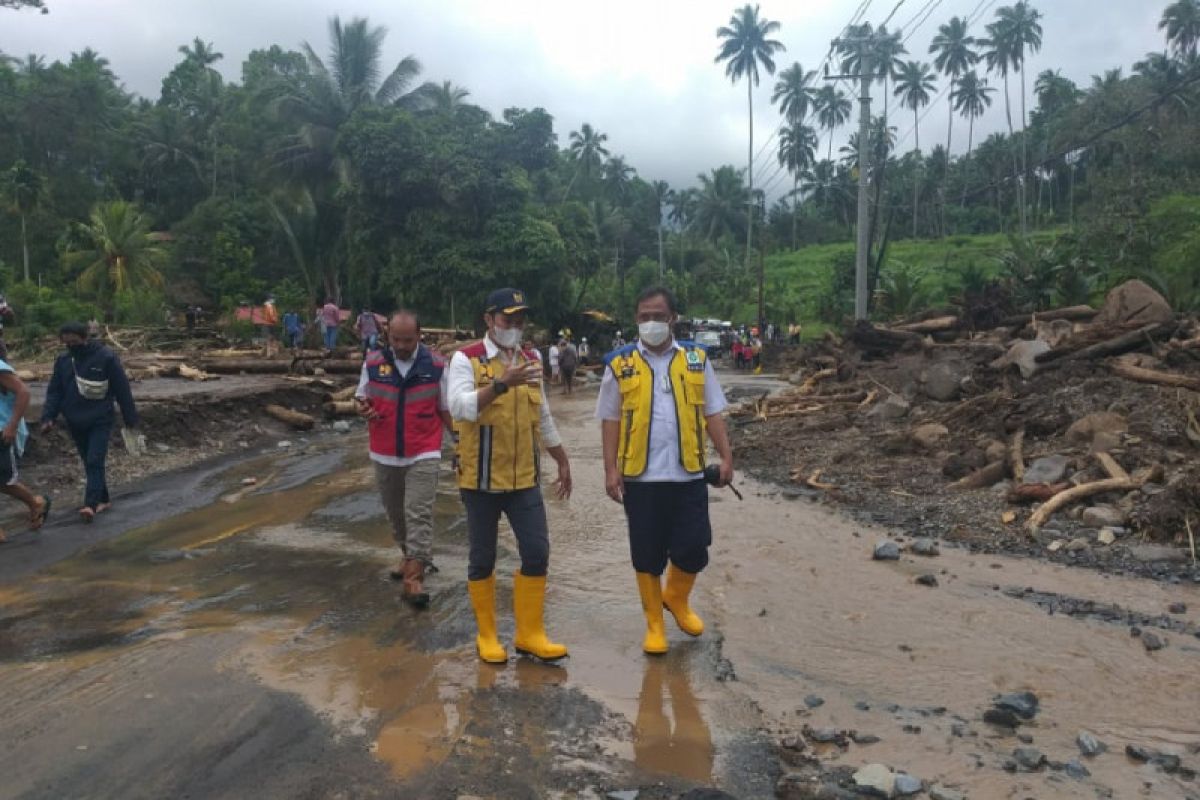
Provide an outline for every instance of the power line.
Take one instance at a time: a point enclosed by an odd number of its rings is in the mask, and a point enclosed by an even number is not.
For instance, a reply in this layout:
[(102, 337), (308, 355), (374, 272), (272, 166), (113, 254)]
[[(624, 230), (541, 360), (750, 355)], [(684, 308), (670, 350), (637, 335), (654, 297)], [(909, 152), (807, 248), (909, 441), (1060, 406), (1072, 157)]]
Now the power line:
[(936, 0), (922, 18), (910, 32), (905, 37), (902, 42), (902, 44), (906, 44), (924, 24), (931, 16), (934, 11), (940, 6), (942, 0)]
[(906, 0), (898, 0), (896, 5), (886, 19), (881, 23), (881, 27), (887, 25), (897, 12), (904, 4)]
[(901, 33), (911, 25), (917, 18), (922, 16), (930, 7), (930, 6), (935, 4), (939, 0), (926, 0), (926, 3), (903, 25), (898, 29)]

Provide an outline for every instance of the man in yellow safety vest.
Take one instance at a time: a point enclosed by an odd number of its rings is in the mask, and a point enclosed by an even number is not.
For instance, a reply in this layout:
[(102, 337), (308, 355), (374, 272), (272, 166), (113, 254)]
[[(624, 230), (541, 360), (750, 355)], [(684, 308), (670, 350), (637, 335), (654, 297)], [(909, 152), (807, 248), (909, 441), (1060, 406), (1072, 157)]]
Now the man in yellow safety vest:
[(448, 372), (448, 403), (459, 433), (458, 458), (458, 484), (467, 515), (469, 543), (468, 588), (478, 627), (477, 650), (484, 662), (503, 663), (508, 657), (497, 636), (495, 613), (495, 567), (499, 517), (506, 515), (517, 540), (521, 563), (513, 584), (516, 651), (552, 661), (567, 655), (567, 647), (550, 641), (544, 629), (543, 614), (549, 554), (548, 526), (540, 486), (540, 449), (544, 445), (557, 464), (556, 496), (568, 498), (572, 487), (569, 461), (551, 415), (541, 383), (542, 367), (538, 351), (521, 347), (527, 309), (523, 291), (502, 288), (489, 294), (483, 315), (489, 331), (481, 342), (462, 348), (453, 355)]
[[(637, 298), (638, 340), (608, 354), (595, 415), (601, 421), (606, 490), (611, 499), (623, 503), (628, 523), (631, 554), (647, 625), (643, 648), (649, 654), (663, 654), (669, 649), (664, 626), (664, 605), (685, 633), (698, 637), (705, 627), (701, 619), (688, 603), (697, 574), (707, 565), (711, 537), (705, 469), (706, 433), (720, 457), (718, 486), (732, 480), (733, 460), (726, 426), (721, 413), (728, 405), (704, 349), (690, 342), (675, 342), (671, 332), (677, 318), (676, 301), (668, 288), (651, 287)], [(660, 580), (664, 570), (668, 573), (665, 588)]]

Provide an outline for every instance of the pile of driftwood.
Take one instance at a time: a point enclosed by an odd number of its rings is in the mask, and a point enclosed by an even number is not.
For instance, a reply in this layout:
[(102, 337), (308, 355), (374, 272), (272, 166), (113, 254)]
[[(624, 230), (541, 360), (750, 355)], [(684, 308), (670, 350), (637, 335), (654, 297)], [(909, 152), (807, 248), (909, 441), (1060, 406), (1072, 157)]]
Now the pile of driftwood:
[[(1187, 419), (1187, 437), (1200, 447), (1200, 326), (1196, 319), (1175, 314), (1164, 299), (1147, 286), (1135, 280), (1112, 291), (1101, 309), (1081, 306), (1003, 318), (998, 328), (971, 331), (960, 317), (942, 314), (885, 327), (861, 323), (841, 337), (831, 335), (804, 358), (804, 368), (788, 378), (794, 386), (780, 393), (751, 399), (732, 411), (735, 420), (747, 425), (785, 417), (808, 431), (827, 432), (884, 422), (883, 439), (898, 438), (910, 443), (923, 438), (940, 444), (918, 444), (918, 449), (943, 452), (958, 431), (976, 429), (971, 420), (1011, 420), (1024, 425), (1014, 411), (1019, 398), (1010, 371), (1025, 379), (1075, 363), (1091, 363), (1124, 380), (1159, 386), (1176, 393)], [(1092, 468), (1078, 470), (1072, 483), (1026, 483), (1025, 428), (1009, 432), (1006, 442), (995, 440), (973, 470), (953, 475), (947, 489), (958, 492), (985, 489), (1010, 478), (1009, 504), (1039, 504), (1024, 525), (1033, 534), (1054, 514), (1100, 494), (1133, 492), (1165, 478), (1160, 463), (1121, 466), (1103, 439), (1081, 439)], [(935, 364), (947, 356), (973, 366), (963, 370), (962, 388), (945, 398), (910, 409), (910, 399), (873, 378), (869, 362), (892, 357), (911, 352), (919, 363)], [(794, 481), (817, 490), (835, 491), (837, 487), (821, 478), (821, 471), (798, 467), (790, 475)], [(1016, 510), (1003, 513), (1005, 524), (1017, 521)], [(886, 428), (904, 428), (904, 433), (888, 435)]]

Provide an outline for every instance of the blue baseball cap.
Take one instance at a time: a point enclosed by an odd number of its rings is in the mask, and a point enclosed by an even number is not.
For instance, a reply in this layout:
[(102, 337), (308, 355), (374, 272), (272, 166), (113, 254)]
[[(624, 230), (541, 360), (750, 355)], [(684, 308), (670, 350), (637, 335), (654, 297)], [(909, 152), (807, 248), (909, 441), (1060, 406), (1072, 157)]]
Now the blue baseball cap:
[(485, 306), (485, 312), (510, 314), (528, 309), (524, 292), (518, 289), (508, 288), (495, 290), (489, 294)]

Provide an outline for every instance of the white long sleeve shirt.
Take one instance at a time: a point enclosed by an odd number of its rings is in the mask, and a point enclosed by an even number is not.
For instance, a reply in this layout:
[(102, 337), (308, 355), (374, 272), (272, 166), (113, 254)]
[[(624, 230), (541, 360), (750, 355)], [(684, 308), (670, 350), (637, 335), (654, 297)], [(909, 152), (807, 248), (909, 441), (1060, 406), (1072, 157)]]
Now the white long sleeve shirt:
[[(447, 392), (449, 409), (453, 418), (458, 421), (475, 422), (478, 418), (478, 393), (475, 387), (474, 370), (469, 358), (460, 351), (453, 354), (447, 373), (448, 377)], [(549, 408), (548, 398), (543, 391), (543, 401), (540, 406), (540, 432), (543, 445), (548, 448), (560, 446), (561, 439)], [(502, 363), (511, 365), (511, 359), (505, 360), (502, 352), (488, 335), (483, 340), (488, 359), (499, 357)], [(536, 357), (540, 363), (540, 353)]]

